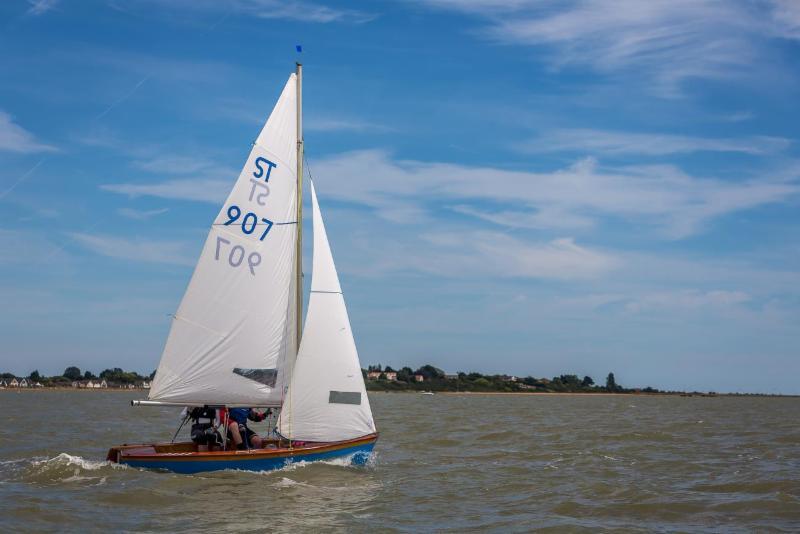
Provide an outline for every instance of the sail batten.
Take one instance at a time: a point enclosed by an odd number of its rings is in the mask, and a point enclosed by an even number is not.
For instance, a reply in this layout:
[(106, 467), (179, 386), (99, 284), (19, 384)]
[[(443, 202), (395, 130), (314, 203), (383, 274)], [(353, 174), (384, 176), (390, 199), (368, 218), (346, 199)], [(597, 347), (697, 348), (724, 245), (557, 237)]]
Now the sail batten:
[(296, 358), (294, 275), (296, 266), (297, 210), (296, 150), (296, 77), (291, 74), (275, 107), (253, 146), (247, 160), (226, 201), (212, 224), (201, 255), (173, 322), (149, 396), (154, 401), (200, 404), (280, 406)]

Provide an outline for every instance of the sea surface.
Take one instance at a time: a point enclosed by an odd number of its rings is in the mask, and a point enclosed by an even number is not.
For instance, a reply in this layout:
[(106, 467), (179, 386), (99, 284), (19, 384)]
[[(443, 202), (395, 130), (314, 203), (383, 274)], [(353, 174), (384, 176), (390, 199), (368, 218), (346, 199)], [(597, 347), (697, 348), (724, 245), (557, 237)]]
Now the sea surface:
[(170, 439), (178, 424), (177, 409), (130, 407), (130, 398), (140, 398), (142, 393), (49, 391), (17, 392), (0, 390), (0, 531), (271, 532), (527, 532), (537, 530), (559, 532), (800, 531), (800, 398), (773, 398), (605, 396), (497, 396), (390, 393), (370, 393), (370, 399), (381, 436), (373, 459), (367, 467), (353, 467), (344, 462), (297, 464), (275, 472), (255, 473), (229, 471), (197, 475), (180, 475), (114, 466), (103, 461), (109, 445)]

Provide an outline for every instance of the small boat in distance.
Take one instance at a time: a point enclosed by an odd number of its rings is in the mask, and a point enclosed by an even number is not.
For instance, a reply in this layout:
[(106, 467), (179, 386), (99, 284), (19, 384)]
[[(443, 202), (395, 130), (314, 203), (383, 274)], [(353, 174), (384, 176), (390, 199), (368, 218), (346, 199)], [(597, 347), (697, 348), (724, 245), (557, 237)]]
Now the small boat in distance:
[(313, 183), (310, 184), (313, 230), (313, 270), (307, 315), (303, 329), (302, 224), (303, 145), (302, 126), (302, 66), (298, 63), (296, 73), (291, 74), (226, 201), (212, 225), (188, 287), (176, 314), (147, 400), (133, 401), (133, 405), (226, 408), (270, 408), (279, 412), (272, 437), (264, 440), (264, 449), (233, 450), (226, 444), (222, 450), (200, 452), (193, 442), (122, 445), (110, 448), (107, 457), (110, 462), (187, 473), (226, 469), (271, 470), (295, 462), (347, 457), (354, 463), (366, 463), (378, 438), (345, 304)]
[(420, 394), (425, 395), (434, 395), (434, 392), (430, 391), (421, 391)]

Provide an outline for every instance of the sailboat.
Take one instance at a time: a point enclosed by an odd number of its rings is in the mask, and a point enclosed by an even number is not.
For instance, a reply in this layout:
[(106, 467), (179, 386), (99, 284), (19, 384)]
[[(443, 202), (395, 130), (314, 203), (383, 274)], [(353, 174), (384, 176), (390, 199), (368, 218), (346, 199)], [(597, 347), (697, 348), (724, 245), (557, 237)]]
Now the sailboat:
[(302, 112), (302, 65), (298, 63), (286, 84), (227, 199), (213, 223), (184, 297), (174, 318), (147, 400), (133, 400), (132, 405), (225, 408), (270, 408), (279, 413), (272, 434), (259, 449), (232, 450), (226, 443), (222, 450), (202, 451), (191, 441), (113, 446), (106, 457), (109, 461), (136, 467), (162, 469), (182, 473), (232, 469), (263, 471), (280, 468), (294, 462), (348, 457), (355, 464), (367, 462), (378, 437), (341, 288), (314, 186), (310, 181), (313, 231), (313, 270), (307, 315), (303, 328), (302, 227), (303, 159)]

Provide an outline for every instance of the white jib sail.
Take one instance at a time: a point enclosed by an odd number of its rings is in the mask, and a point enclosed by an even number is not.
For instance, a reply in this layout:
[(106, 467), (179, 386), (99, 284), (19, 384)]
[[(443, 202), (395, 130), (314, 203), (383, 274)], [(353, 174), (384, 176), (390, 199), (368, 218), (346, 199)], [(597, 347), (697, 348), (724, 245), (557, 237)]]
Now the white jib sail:
[(292, 74), (254, 146), (228, 198), (214, 222), (188, 287), (173, 322), (149, 396), (153, 400), (198, 404), (280, 406), (296, 358), (295, 301), (294, 297), (296, 222), (296, 76)]
[(278, 423), (278, 430), (283, 436), (296, 440), (330, 442), (356, 438), (375, 432), (375, 426), (361, 371), (358, 355), (347, 312), (313, 184), (311, 183), (313, 222), (313, 268), (310, 299), (301, 343), (288, 393)]

